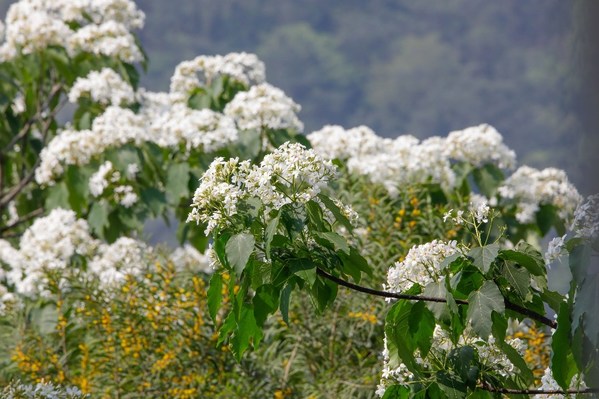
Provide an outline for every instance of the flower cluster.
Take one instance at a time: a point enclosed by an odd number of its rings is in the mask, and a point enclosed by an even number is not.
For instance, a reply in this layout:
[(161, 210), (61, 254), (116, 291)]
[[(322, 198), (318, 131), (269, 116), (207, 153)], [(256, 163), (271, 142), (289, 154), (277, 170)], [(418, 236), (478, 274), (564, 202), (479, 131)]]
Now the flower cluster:
[[(88, 184), (90, 192), (94, 197), (100, 197), (105, 193), (106, 189), (112, 186), (111, 194), (114, 201), (125, 207), (130, 207), (138, 201), (138, 196), (135, 192), (132, 186), (128, 185), (118, 184), (121, 180), (121, 173), (117, 170), (114, 169), (111, 161), (107, 161), (101, 165), (97, 172), (91, 176)], [(133, 178), (137, 171), (137, 164), (130, 164), (126, 174), (128, 178)]]
[(450, 132), (446, 140), (448, 156), (454, 160), (467, 162), (475, 166), (479, 167), (485, 164), (493, 164), (503, 169), (513, 169), (516, 164), (516, 156), (514, 151), (510, 149), (504, 144), (502, 135), (493, 127), (487, 124), (482, 124), (478, 126), (469, 127), (463, 130)]
[(88, 398), (89, 396), (82, 393), (80, 389), (74, 386), (64, 387), (58, 386), (48, 382), (39, 382), (34, 385), (21, 383), (17, 381), (13, 381), (5, 387), (0, 390), (0, 397), (8, 399), (16, 398), (23, 399), (79, 399)]
[(432, 282), (439, 281), (442, 277), (442, 271), (441, 266), (444, 259), (454, 254), (459, 252), (456, 241), (445, 242), (437, 240), (424, 244), (415, 246), (411, 248), (403, 261), (397, 262), (389, 269), (387, 277), (387, 282), (384, 286), (385, 290), (392, 292), (401, 292), (407, 290), (414, 284), (418, 284), (423, 287)]
[(214, 272), (215, 268), (214, 260), (215, 258), (214, 250), (210, 248), (203, 254), (189, 244), (185, 244), (184, 246), (176, 248), (170, 255), (169, 259), (179, 271), (184, 269), (201, 272), (206, 274), (210, 274)]
[(557, 208), (559, 217), (567, 221), (572, 217), (574, 211), (582, 198), (574, 186), (570, 183), (566, 174), (563, 170), (552, 168), (541, 170), (526, 166), (522, 166), (517, 170), (497, 189), (503, 202), (515, 203), (517, 208), (516, 219), (521, 223), (532, 223), (536, 213), (541, 205), (551, 205)]
[(94, 252), (98, 244), (96, 240), (91, 237), (86, 220), (78, 219), (73, 211), (58, 208), (51, 211), (48, 216), (38, 219), (23, 233), (18, 250), (14, 248), (4, 241), (0, 248), (0, 261), (8, 265), (10, 269), (7, 273), (7, 281), (15, 286), (16, 292), (26, 295), (45, 294), (47, 283), (46, 272), (51, 271), (61, 272), (67, 269), (73, 255), (89, 256)]
[(225, 161), (222, 157), (215, 159), (201, 179), (201, 183), (194, 194), (191, 212), (187, 220), (207, 224), (205, 235), (217, 228), (222, 229), (228, 226), (232, 217), (237, 214), (238, 201), (251, 197), (258, 197), (267, 208), (279, 209), (287, 203), (305, 203), (314, 198), (336, 175), (336, 168), (331, 162), (321, 158), (312, 149), (307, 149), (301, 144), (287, 142), (270, 154), (266, 155), (260, 164), (251, 166), (248, 161), (241, 162), (236, 158)]
[[(561, 391), (562, 389), (559, 385), (555, 380), (552, 374), (551, 368), (549, 367), (545, 369), (545, 372), (541, 379), (541, 385), (540, 389), (550, 391)], [(586, 385), (583, 380), (581, 374), (575, 374), (572, 378), (570, 385), (570, 389), (585, 389)], [(534, 399), (562, 399), (566, 397), (562, 394), (542, 394), (544, 395), (538, 394), (531, 397)]]
[[(488, 342), (481, 341), (471, 329), (467, 328), (459, 338), (457, 343), (453, 341), (449, 333), (437, 324), (433, 333), (431, 352), (424, 359), (417, 353), (415, 357), (416, 362), (426, 370), (433, 372), (434, 368), (432, 359), (446, 359), (451, 351), (464, 346), (470, 346), (477, 352), (479, 361), (484, 368), (492, 368), (496, 370), (504, 377), (514, 376), (518, 371), (505, 354), (497, 345), (493, 336), (489, 337)], [(375, 393), (382, 398), (387, 387), (394, 384), (406, 384), (414, 380), (415, 376), (403, 363), (396, 365), (391, 364), (387, 338), (385, 336), (383, 354), (384, 365), (380, 383)], [(520, 354), (524, 353), (526, 346), (523, 340), (516, 338), (507, 340), (506, 343), (516, 349)]]
[(275, 130), (278, 129), (291, 129), (301, 132), (303, 129), (303, 124), (298, 118), (296, 114), (300, 111), (301, 107), (290, 98), (286, 96), (283, 91), (267, 83), (262, 84), (251, 87), (250, 90), (237, 93), (233, 99), (225, 107), (224, 114), (235, 120), (240, 130), (260, 129), (267, 128)]
[(5, 41), (0, 48), (0, 61), (16, 57), (19, 53), (30, 54), (51, 46), (65, 46), (71, 57), (81, 51), (118, 58), (126, 62), (136, 62), (144, 58), (130, 29), (137, 29), (143, 26), (145, 15), (129, 0), (82, 0), (78, 1), (66, 0), (47, 1), (43, 0), (22, 0), (10, 6), (6, 18)]
[(95, 102), (106, 105), (110, 104), (114, 105), (129, 104), (135, 102), (135, 94), (133, 88), (121, 78), (119, 74), (112, 69), (108, 68), (104, 68), (100, 71), (92, 71), (84, 78), (78, 78), (75, 82), (68, 95), (68, 98), (71, 103), (75, 103), (81, 98), (86, 96)]
[(256, 55), (243, 52), (241, 53), (230, 53), (224, 56), (219, 55), (213, 56), (199, 56), (192, 60), (181, 62), (176, 68), (171, 80), (170, 90), (177, 99), (182, 101), (186, 101), (189, 95), (194, 89), (207, 86), (214, 80), (219, 77), (225, 75), (236, 81), (249, 86), (265, 82), (265, 67), (263, 62), (259, 60)]
[(599, 238), (599, 194), (595, 194), (590, 196), (576, 208), (571, 228), (577, 237), (582, 237), (593, 242)]
[(100, 244), (97, 252), (88, 265), (88, 270), (97, 276), (101, 286), (108, 287), (116, 285), (125, 281), (125, 277), (129, 275), (138, 275), (142, 273), (148, 263), (146, 255), (151, 252), (151, 248), (142, 242), (128, 237), (121, 237), (112, 244)]
[(338, 159), (345, 160), (370, 154), (376, 154), (385, 151), (386, 147), (393, 141), (389, 139), (383, 139), (379, 136), (367, 126), (361, 126), (346, 130), (342, 127), (337, 125), (326, 125), (320, 130), (310, 133), (307, 137), (316, 152), (320, 155), (328, 159)]

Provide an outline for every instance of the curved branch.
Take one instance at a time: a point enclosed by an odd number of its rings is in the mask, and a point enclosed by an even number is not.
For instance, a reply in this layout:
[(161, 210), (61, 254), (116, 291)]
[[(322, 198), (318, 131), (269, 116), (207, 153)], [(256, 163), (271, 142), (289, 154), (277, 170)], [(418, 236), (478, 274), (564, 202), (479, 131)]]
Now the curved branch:
[[(430, 302), (447, 303), (447, 299), (426, 296), (397, 293), (383, 291), (357, 285), (334, 276), (317, 267), (317, 273), (322, 276), (338, 284), (359, 292), (362, 292), (371, 295), (389, 298)], [(533, 311), (512, 303), (504, 298), (505, 308), (540, 322), (554, 329), (557, 328), (557, 322)], [(466, 305), (468, 304), (468, 300), (454, 299), (457, 304)]]
[(532, 394), (541, 395), (551, 395), (582, 394), (586, 394), (599, 393), (599, 388), (583, 388), (579, 389), (557, 390), (530, 389), (519, 389), (499, 388), (491, 387), (486, 385), (478, 387), (484, 390), (490, 392), (505, 394), (521, 394), (534, 395)]

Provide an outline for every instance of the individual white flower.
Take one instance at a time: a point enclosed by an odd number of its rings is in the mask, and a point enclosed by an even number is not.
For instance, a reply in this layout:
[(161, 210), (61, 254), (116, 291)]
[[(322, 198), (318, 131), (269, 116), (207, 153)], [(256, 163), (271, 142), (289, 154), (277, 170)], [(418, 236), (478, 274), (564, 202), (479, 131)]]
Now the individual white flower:
[(432, 241), (424, 244), (415, 246), (411, 248), (403, 261), (397, 262), (389, 269), (387, 277), (387, 283), (383, 285), (384, 289), (390, 292), (401, 292), (409, 289), (412, 285), (416, 283), (423, 287), (432, 282), (439, 281), (442, 277), (441, 264), (445, 258), (459, 252), (456, 241), (445, 242), (437, 240)]
[(560, 237), (555, 237), (549, 242), (547, 250), (544, 256), (545, 262), (548, 264), (552, 263), (553, 261), (557, 259), (561, 256), (563, 252), (567, 252), (564, 246), (565, 244), (565, 239), (568, 235), (566, 234)]
[(93, 71), (83, 78), (81, 77), (76, 80), (67, 97), (71, 103), (76, 103), (81, 97), (88, 96), (95, 102), (106, 105), (110, 104), (114, 105), (129, 104), (135, 102), (135, 96), (133, 88), (122, 79), (120, 75), (110, 68), (104, 68), (100, 71)]
[(298, 118), (296, 114), (300, 111), (301, 107), (290, 98), (286, 96), (283, 91), (266, 83), (251, 87), (247, 92), (238, 92), (233, 99), (225, 107), (224, 114), (234, 119), (240, 129), (244, 130), (270, 128), (271, 129), (291, 129), (301, 132), (303, 129), (303, 124)]
[(114, 200), (124, 207), (129, 208), (138, 202), (139, 198), (137, 194), (134, 190), (132, 186), (128, 185), (119, 185), (114, 188)]
[(125, 175), (127, 179), (132, 180), (134, 180), (139, 172), (140, 172), (139, 165), (136, 163), (132, 163), (127, 165), (126, 171)]
[(264, 63), (258, 59), (256, 55), (243, 52), (241, 53), (230, 53), (224, 56), (219, 55), (213, 56), (199, 56), (192, 60), (181, 62), (176, 68), (171, 80), (170, 91), (178, 101), (186, 101), (189, 95), (194, 89), (207, 86), (214, 80), (219, 77), (225, 75), (236, 81), (240, 82), (248, 86), (265, 82), (265, 70)]
[(488, 164), (493, 164), (503, 169), (513, 169), (516, 164), (516, 154), (504, 144), (502, 135), (493, 127), (487, 124), (481, 124), (481, 125), (470, 127), (463, 130), (450, 132), (446, 140), (448, 156), (453, 159), (470, 163), (475, 166), (479, 167)]
[(488, 199), (484, 196), (474, 193), (470, 194), (470, 200), (469, 209), (475, 219), (477, 224), (488, 223), (488, 217), (490, 212), (490, 208), (488, 203)]
[(556, 207), (560, 218), (567, 222), (571, 219), (574, 211), (582, 198), (576, 189), (569, 181), (564, 171), (556, 168), (548, 168), (540, 170), (526, 166), (522, 166), (511, 175), (498, 189), (501, 202), (508, 204), (514, 203), (516, 207), (516, 217), (520, 223), (532, 223), (536, 213), (541, 205), (552, 205)]

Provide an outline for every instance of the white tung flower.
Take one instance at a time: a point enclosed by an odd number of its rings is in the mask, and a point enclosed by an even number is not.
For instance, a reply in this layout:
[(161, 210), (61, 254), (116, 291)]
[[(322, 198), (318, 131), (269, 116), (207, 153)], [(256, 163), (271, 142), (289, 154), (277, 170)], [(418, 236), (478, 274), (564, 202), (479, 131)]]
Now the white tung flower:
[(409, 289), (412, 285), (416, 283), (423, 287), (432, 282), (439, 281), (442, 277), (441, 264), (445, 258), (459, 252), (456, 241), (445, 242), (437, 240), (433, 241), (425, 244), (415, 246), (411, 248), (403, 261), (397, 262), (389, 269), (387, 277), (387, 283), (383, 285), (385, 290), (392, 292), (401, 292)]
[(127, 275), (140, 275), (148, 263), (147, 254), (151, 252), (151, 248), (142, 242), (128, 237), (121, 237), (112, 244), (103, 244), (99, 247), (98, 254), (89, 262), (88, 267), (89, 272), (97, 276), (100, 283), (105, 287), (113, 286), (123, 281)]
[(516, 164), (516, 154), (504, 144), (502, 135), (493, 127), (487, 124), (481, 124), (481, 125), (470, 127), (463, 130), (450, 132), (446, 140), (448, 156), (453, 159), (470, 163), (475, 166), (479, 167), (485, 164), (494, 164), (500, 168), (513, 169)]
[(548, 246), (547, 251), (544, 256), (545, 262), (548, 264), (552, 263), (553, 261), (557, 259), (561, 256), (563, 252), (567, 252), (564, 246), (565, 242), (565, 238), (568, 236), (566, 234), (560, 237), (555, 237), (549, 242)]
[(80, 52), (85, 52), (117, 58), (125, 62), (131, 63), (138, 62), (143, 60), (143, 55), (136, 42), (134, 37), (125, 24), (117, 22), (112, 19), (99, 25), (87, 25), (81, 28), (69, 37), (67, 45), (70, 54), (74, 55)]
[(599, 237), (599, 194), (595, 194), (590, 196), (575, 209), (571, 230), (575, 233), (576, 237), (581, 237), (591, 241), (596, 241)]
[(344, 160), (365, 155), (377, 154), (385, 150), (391, 144), (392, 140), (388, 139), (384, 139), (376, 135), (371, 129), (366, 126), (361, 126), (346, 130), (342, 127), (337, 125), (326, 125), (320, 130), (310, 133), (307, 137), (315, 151), (320, 155), (328, 159), (334, 159), (336, 158)]
[(76, 103), (81, 97), (88, 96), (94, 101), (105, 105), (110, 104), (114, 105), (129, 104), (135, 102), (135, 95), (132, 87), (122, 79), (120, 75), (110, 68), (104, 68), (100, 71), (92, 71), (84, 78), (77, 78), (67, 97), (71, 103)]
[(203, 272), (203, 273), (210, 274), (214, 272), (212, 259), (210, 255), (211, 248), (207, 250), (205, 254), (201, 253), (192, 246), (186, 243), (183, 247), (179, 247), (172, 252), (169, 258), (170, 260), (179, 270), (186, 269)]
[(522, 166), (511, 175), (498, 189), (501, 201), (505, 203), (515, 203), (517, 210), (516, 218), (522, 223), (532, 223), (536, 213), (541, 205), (552, 205), (556, 207), (560, 218), (567, 222), (571, 219), (574, 211), (582, 198), (576, 189), (570, 182), (565, 172), (555, 168), (548, 168), (540, 170), (526, 166)]
[(286, 96), (283, 91), (266, 83), (258, 85), (251, 87), (249, 91), (245, 92), (238, 92), (233, 99), (225, 107), (224, 114), (234, 119), (240, 129), (244, 130), (270, 128), (271, 129), (293, 129), (300, 132), (303, 130), (303, 125), (296, 115), (302, 108), (290, 98)]

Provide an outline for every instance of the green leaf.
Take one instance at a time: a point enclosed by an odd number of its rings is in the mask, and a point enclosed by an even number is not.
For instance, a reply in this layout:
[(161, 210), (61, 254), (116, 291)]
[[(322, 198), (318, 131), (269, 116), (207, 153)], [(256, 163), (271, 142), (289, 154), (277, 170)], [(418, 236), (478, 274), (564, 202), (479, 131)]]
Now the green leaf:
[(599, 309), (599, 272), (586, 278), (579, 287), (574, 300), (572, 316), (572, 330), (576, 330), (580, 326), (581, 322), (584, 329), (584, 334), (595, 348), (599, 347), (599, 318), (597, 315), (597, 309)]
[(149, 208), (154, 216), (160, 215), (166, 206), (166, 198), (164, 193), (157, 189), (153, 187), (149, 187), (142, 190), (141, 195), (142, 202)]
[(335, 218), (337, 222), (341, 223), (349, 232), (353, 231), (353, 227), (350, 222), (348, 218), (344, 215), (336, 204), (330, 198), (323, 194), (318, 194), (318, 198), (320, 199), (327, 209), (329, 209)]
[(216, 315), (221, 305), (222, 301), (222, 294), (223, 280), (221, 275), (219, 272), (215, 272), (212, 276), (210, 280), (209, 287), (207, 293), (207, 303), (210, 316), (212, 320), (216, 323)]
[(52, 186), (47, 189), (48, 193), (45, 204), (47, 209), (49, 210), (57, 208), (62, 208), (69, 209), (69, 194), (68, 189), (65, 182), (61, 182)]
[(89, 225), (94, 233), (101, 237), (103, 237), (104, 228), (108, 226), (108, 216), (110, 211), (107, 203), (103, 201), (97, 201), (92, 204), (90, 212), (87, 219)]
[(438, 387), (441, 389), (448, 399), (461, 399), (466, 397), (467, 389), (466, 384), (460, 380), (457, 376), (451, 374), (445, 371), (438, 371), (435, 375)]
[(454, 371), (459, 375), (461, 379), (469, 388), (474, 389), (478, 379), (480, 371), (476, 361), (474, 349), (470, 346), (464, 346), (450, 351), (448, 358), (449, 363)]
[[(424, 288), (423, 295), (424, 296), (436, 298), (447, 298), (448, 292), (444, 281), (440, 281), (438, 282), (431, 282)], [(449, 310), (447, 303), (427, 302), (426, 305), (428, 308), (433, 313), (437, 320), (448, 320), (450, 315)]]
[(323, 213), (320, 207), (315, 201), (311, 200), (306, 205), (307, 214), (310, 221), (316, 227), (317, 231), (325, 231), (325, 225)]
[(468, 320), (470, 321), (474, 331), (482, 338), (486, 340), (491, 332), (492, 326), (492, 321), (491, 317), (493, 311), (503, 315), (505, 309), (504, 298), (495, 283), (491, 281), (486, 281), (479, 290), (474, 292), (469, 295), (468, 300), (469, 304), (467, 314)]
[(562, 389), (566, 390), (569, 388), (570, 382), (573, 376), (577, 371), (571, 353), (572, 344), (571, 339), (571, 322), (569, 317), (570, 311), (568, 303), (562, 301), (559, 311), (557, 319), (558, 326), (552, 337), (551, 346), (552, 350), (551, 359), (551, 369), (554, 379)]
[(512, 261), (526, 268), (531, 274), (539, 276), (545, 275), (546, 271), (542, 255), (527, 243), (522, 242), (517, 245), (515, 250), (503, 250), (499, 251), (499, 256), (503, 259)]
[(578, 245), (573, 248), (570, 252), (569, 257), (569, 264), (572, 275), (577, 284), (581, 285), (587, 275), (587, 270), (590, 263), (591, 255), (591, 248), (587, 245)]
[(514, 288), (520, 297), (528, 302), (532, 298), (532, 294), (530, 290), (530, 274), (525, 268), (521, 267), (514, 266), (509, 264), (505, 264), (501, 271), (501, 275), (506, 279), (510, 286), (510, 287)]
[(288, 316), (291, 292), (293, 291), (294, 283), (293, 281), (289, 281), (285, 286), (281, 292), (280, 297), (280, 309), (282, 317), (285, 323), (289, 324)]
[(383, 396), (382, 399), (409, 399), (410, 397), (410, 389), (405, 386), (397, 385), (393, 385), (388, 387), (387, 387)]
[(413, 305), (408, 322), (409, 324), (409, 332), (411, 335), (411, 340), (415, 343), (417, 348), (420, 349), (421, 355), (422, 357), (426, 357), (432, 345), (433, 340), (432, 338), (435, 327), (435, 318), (431, 311), (426, 308), (426, 304), (421, 300)]
[(316, 267), (310, 259), (304, 258), (298, 259), (292, 259), (288, 261), (289, 269), (291, 273), (295, 274), (307, 282), (309, 286), (313, 285), (316, 279)]
[(232, 351), (238, 361), (240, 361), (244, 353), (252, 342), (254, 348), (257, 348), (263, 336), (262, 330), (258, 325), (254, 316), (254, 311), (252, 306), (244, 303), (241, 308), (238, 324), (234, 334), (231, 340), (232, 346)]
[(387, 342), (389, 353), (389, 366), (396, 369), (403, 362), (411, 372), (418, 374), (419, 368), (413, 354), (415, 349), (415, 345), (411, 338), (409, 331), (409, 320), (413, 304), (408, 301), (398, 301), (392, 307), (387, 314), (385, 324), (385, 331), (387, 338)]
[(510, 345), (506, 343), (507, 319), (498, 313), (493, 313), (492, 318), (493, 324), (492, 329), (493, 335), (495, 338), (495, 343), (506, 355), (510, 362), (520, 370), (519, 377), (522, 378), (526, 385), (530, 385), (534, 380), (532, 372), (524, 360), (516, 350)]
[[(319, 238), (330, 244), (335, 251), (341, 251), (347, 255), (351, 254), (349, 246), (344, 237), (343, 237), (336, 233), (332, 232), (314, 232), (314, 235)], [(321, 240), (316, 240), (321, 243)]]
[(343, 266), (343, 272), (350, 275), (358, 284), (361, 279), (361, 273), (364, 273), (369, 276), (372, 276), (372, 270), (369, 266), (365, 258), (361, 256), (357, 249), (350, 247), (350, 251), (349, 256), (341, 252), (338, 254), (342, 262)]
[(186, 163), (178, 163), (170, 166), (167, 173), (166, 190), (166, 197), (169, 203), (172, 204), (177, 205), (180, 199), (189, 196), (189, 165)]
[(480, 269), (483, 273), (487, 273), (489, 270), (491, 265), (497, 256), (499, 250), (499, 246), (496, 242), (492, 244), (473, 248), (467, 255), (473, 258), (473, 264)]
[(226, 257), (230, 266), (234, 269), (237, 274), (241, 275), (254, 249), (255, 240), (252, 234), (245, 233), (240, 233), (231, 237), (227, 242), (225, 247)]
[(274, 216), (268, 223), (265, 230), (265, 250), (267, 259), (271, 259), (271, 246), (273, 239), (274, 235), (276, 232), (279, 225), (279, 219), (280, 215), (277, 211), (275, 218)]
[(474, 169), (473, 174), (474, 180), (482, 193), (488, 198), (490, 198), (494, 196), (497, 189), (504, 179), (503, 172), (496, 166), (492, 164), (487, 164), (480, 168)]
[(278, 309), (280, 292), (273, 285), (263, 285), (257, 289), (253, 298), (254, 312), (255, 319), (258, 326), (262, 327), (268, 316), (273, 313)]
[(80, 167), (68, 166), (66, 174), (66, 180), (68, 187), (68, 195), (70, 207), (80, 215), (88, 205), (87, 197), (89, 192), (89, 187), (88, 183), (91, 173), (85, 173), (86, 169)]

